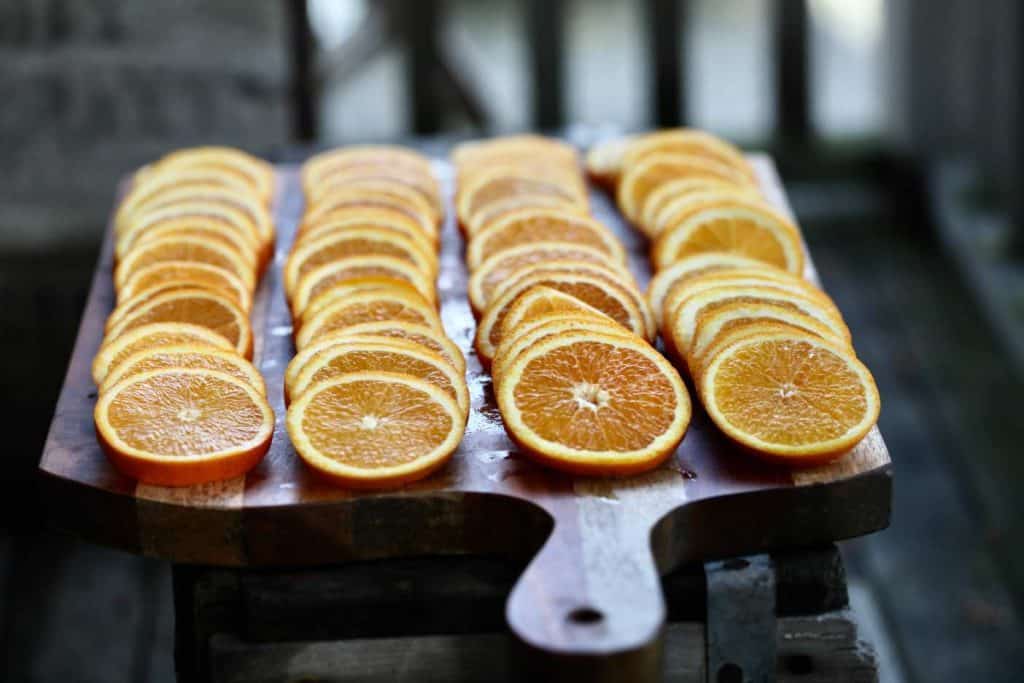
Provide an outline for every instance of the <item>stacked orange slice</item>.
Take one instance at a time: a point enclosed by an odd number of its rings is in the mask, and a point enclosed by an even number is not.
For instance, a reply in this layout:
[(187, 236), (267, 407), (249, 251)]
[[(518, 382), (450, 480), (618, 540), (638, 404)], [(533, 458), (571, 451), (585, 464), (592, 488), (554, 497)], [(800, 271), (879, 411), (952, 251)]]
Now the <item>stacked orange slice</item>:
[(762, 261), (802, 276), (805, 261), (803, 244), (797, 227), (765, 201), (759, 192), (754, 171), (735, 147), (705, 132), (689, 129), (674, 129), (640, 135), (595, 146), (587, 156), (590, 176), (614, 186), (616, 199), (623, 214), (652, 241), (651, 254), (652, 264), (659, 270), (689, 256), (710, 252), (726, 252)]
[(249, 360), (253, 353), (253, 336), (248, 318), (258, 280), (273, 250), (274, 229), (269, 207), (274, 195), (274, 174), (269, 165), (240, 151), (217, 146), (179, 150), (137, 172), (115, 215), (115, 266), (113, 277), (118, 303), (107, 319), (104, 340), (91, 368), (100, 392), (94, 414), (98, 438), (114, 465), (127, 474), (146, 483), (177, 486), (239, 476), (257, 464), (269, 448), (274, 422), (262, 378)]
[(442, 216), (441, 192), (428, 159), (400, 147), (364, 146), (331, 150), (307, 160), (301, 172), (307, 207), (281, 277), (292, 311), (297, 353), (286, 370), (284, 390), (288, 404), (287, 427), (297, 452), (310, 467), (333, 482), (352, 488), (390, 488), (425, 477), (448, 461), (461, 439), (469, 409), (464, 357), (443, 331), (436, 288)]
[(878, 420), (880, 402), (874, 379), (853, 351), (850, 333), (836, 305), (823, 291), (803, 278), (805, 261), (802, 237), (796, 225), (764, 202), (756, 188), (750, 168), (731, 145), (699, 131), (678, 130), (653, 133), (598, 147), (590, 152), (591, 174), (617, 184), (616, 195), (622, 212), (653, 241), (651, 258), (657, 272), (647, 290), (648, 301), (669, 353), (688, 369), (709, 416), (725, 434), (758, 456), (790, 464), (812, 465), (838, 458), (858, 443)]
[(520, 136), (458, 146), (453, 155), (458, 183), (457, 204), (460, 223), (467, 238), (466, 260), (470, 274), (468, 297), (478, 319), (475, 346), (480, 361), (491, 369), (498, 406), (510, 436), (530, 457), (557, 469), (589, 475), (624, 475), (651, 469), (668, 457), (682, 439), (690, 418), (689, 396), (676, 370), (649, 344), (656, 332), (648, 307), (628, 270), (623, 246), (607, 227), (587, 214), (588, 198), (576, 151), (560, 142), (534, 136)]

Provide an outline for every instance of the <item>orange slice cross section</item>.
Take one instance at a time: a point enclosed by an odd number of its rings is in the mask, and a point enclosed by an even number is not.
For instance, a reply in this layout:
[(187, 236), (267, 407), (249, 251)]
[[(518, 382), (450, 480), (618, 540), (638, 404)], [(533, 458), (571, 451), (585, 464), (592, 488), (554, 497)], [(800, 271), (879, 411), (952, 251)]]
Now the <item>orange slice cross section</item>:
[(101, 394), (128, 376), (150, 371), (177, 368), (193, 368), (213, 370), (226, 373), (246, 382), (265, 397), (266, 391), (263, 378), (251, 363), (240, 356), (232, 349), (222, 349), (204, 344), (193, 343), (158, 347), (141, 350), (124, 359), (108, 374), (100, 388)]
[(172, 368), (146, 372), (129, 376), (103, 393), (96, 404), (94, 416), (98, 437), (111, 462), (125, 474), (146, 483), (169, 486), (184, 486), (239, 476), (258, 464), (269, 448), (273, 433), (274, 415), (263, 396), (249, 384), (235, 376), (213, 370)]
[(92, 363), (92, 376), (97, 386), (101, 385), (109, 372), (114, 371), (117, 366), (132, 355), (142, 350), (186, 343), (201, 344), (222, 349), (233, 349), (231, 342), (221, 334), (200, 325), (181, 323), (153, 323), (138, 327), (115, 338), (109, 338), (100, 348)]
[(439, 355), (421, 348), (411, 342), (395, 339), (385, 342), (372, 342), (355, 338), (352, 343), (332, 346), (319, 352), (306, 362), (288, 391), (288, 401), (299, 398), (307, 388), (316, 383), (339, 375), (362, 372), (396, 372), (421, 378), (441, 388), (455, 400), (462, 414), (468, 417), (469, 401), (465, 380)]
[(797, 333), (776, 333), (743, 339), (717, 352), (702, 374), (699, 388), (709, 416), (726, 435), (762, 457), (795, 465), (812, 465), (828, 461), (845, 453), (860, 441), (877, 421), (880, 409), (880, 399), (872, 376), (848, 348), (839, 347), (813, 335)]
[(472, 273), (468, 285), (468, 292), (472, 308), (477, 315), (483, 314), (493, 300), (499, 287), (507, 284), (514, 274), (531, 265), (542, 265), (547, 262), (556, 261), (570, 261), (587, 262), (606, 266), (621, 273), (623, 281), (630, 277), (624, 267), (600, 250), (591, 247), (564, 242), (536, 242), (538, 243), (519, 245), (497, 253), (487, 259)]
[(312, 469), (331, 481), (344, 487), (367, 489), (394, 488), (425, 477), (445, 464), (456, 450), (464, 432), (464, 419), (456, 403), (445, 391), (422, 379), (399, 373), (357, 373), (343, 375), (312, 385), (288, 408), (286, 425), (297, 453)]
[(443, 333), (440, 319), (435, 310), (418, 295), (411, 292), (399, 290), (376, 290), (361, 293), (339, 299), (326, 306), (305, 322), (296, 336), (296, 348), (301, 350), (318, 338), (332, 332), (362, 323), (381, 321), (405, 321), (430, 326)]
[(555, 209), (525, 209), (506, 215), (475, 234), (469, 244), (466, 255), (467, 266), (473, 270), (489, 257), (504, 250), (520, 245), (548, 241), (557, 241), (592, 247), (607, 254), (610, 259), (622, 264), (626, 264), (626, 255), (620, 243), (607, 227), (593, 219)]
[(801, 238), (796, 226), (783, 216), (765, 206), (736, 204), (702, 209), (692, 214), (685, 220), (662, 233), (652, 249), (652, 260), (656, 269), (664, 268), (681, 259), (706, 252), (724, 252), (749, 257), (787, 271), (798, 276), (803, 274), (805, 257)]
[(108, 338), (112, 340), (133, 329), (153, 323), (188, 323), (203, 326), (225, 337), (239, 353), (248, 358), (252, 358), (253, 340), (247, 315), (228, 298), (213, 292), (187, 289), (160, 294), (147, 301), (131, 313), (127, 313), (109, 333)]
[(574, 332), (553, 335), (539, 340), (507, 364), (497, 394), (498, 404), (510, 436), (527, 454), (554, 468), (585, 475), (625, 475), (645, 471), (657, 466), (674, 452), (685, 432), (691, 416), (690, 398), (676, 370), (652, 347), (639, 339), (593, 332)]

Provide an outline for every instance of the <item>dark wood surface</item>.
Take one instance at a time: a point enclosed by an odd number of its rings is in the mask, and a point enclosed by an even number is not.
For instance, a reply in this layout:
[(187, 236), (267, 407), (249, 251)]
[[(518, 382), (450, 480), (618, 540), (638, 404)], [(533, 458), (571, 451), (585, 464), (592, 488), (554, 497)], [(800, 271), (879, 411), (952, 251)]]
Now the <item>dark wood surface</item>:
[[(473, 409), (464, 441), (450, 465), (427, 480), (391, 494), (354, 494), (316, 480), (295, 455), (283, 427), (282, 374), (292, 354), (290, 321), (279, 283), (279, 268), (302, 208), (295, 170), (281, 168), (281, 200), (276, 208), (279, 236), (277, 260), (263, 282), (253, 313), (257, 364), (265, 376), (279, 422), (273, 446), (264, 462), (245, 477), (181, 490), (141, 485), (120, 475), (106, 461), (95, 442), (91, 416), (96, 394), (88, 372), (113, 296), (110, 274), (113, 247), (108, 234), (40, 467), (45, 475), (47, 506), (53, 524), (89, 540), (176, 562), (239, 566), (316, 565), (362, 559), (460, 553), (500, 553), (533, 558), (510, 596), (506, 618), (523, 641), (548, 653), (570, 655), (622, 655), (625, 666), (644, 667), (654, 651), (665, 613), (658, 575), (685, 562), (847, 538), (882, 529), (889, 521), (891, 474), (889, 456), (876, 429), (849, 455), (830, 465), (800, 472), (768, 465), (740, 453), (716, 432), (699, 408), (678, 454), (657, 471), (625, 480), (574, 479), (541, 468), (517, 453), (505, 434), (490, 391), (490, 382), (470, 350), (474, 324), (466, 300), (462, 245), (451, 219), (445, 229), (439, 290), (447, 333), (467, 352)], [(648, 275), (643, 242), (623, 224), (606, 197), (594, 195), (594, 214), (617, 230), (632, 253), (634, 270), (643, 285)], [(768, 198), (788, 212), (772, 163), (766, 157), (753, 158)], [(598, 610), (600, 620), (578, 620), (581, 607)], [(448, 182), (451, 170), (439, 160), (437, 168)]]

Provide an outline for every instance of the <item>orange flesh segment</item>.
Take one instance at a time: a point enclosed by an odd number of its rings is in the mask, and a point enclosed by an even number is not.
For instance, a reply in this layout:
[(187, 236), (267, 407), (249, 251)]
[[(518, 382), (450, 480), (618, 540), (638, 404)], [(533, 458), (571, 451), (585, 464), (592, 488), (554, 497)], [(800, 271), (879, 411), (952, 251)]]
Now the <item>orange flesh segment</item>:
[(543, 438), (577, 449), (599, 451), (631, 451), (649, 446), (652, 434), (662, 434), (671, 423), (672, 413), (664, 407), (674, 404), (674, 396), (669, 383), (649, 360), (632, 352), (597, 342), (581, 342), (554, 351), (529, 363), (515, 389), (514, 396), (528, 426)]
[(107, 420), (119, 439), (132, 448), (161, 457), (186, 457), (217, 453), (249, 444), (264, 430), (264, 413), (248, 393), (234, 383), (228, 382), (219, 373), (195, 374), (178, 371), (148, 373), (139, 380), (129, 379), (129, 385), (121, 389), (108, 406)]
[[(833, 443), (851, 436), (851, 430), (867, 431), (877, 418), (877, 398), (873, 385), (866, 387), (863, 375), (856, 372), (848, 353), (841, 355), (839, 351), (796, 334), (742, 341), (720, 352), (721, 357), (713, 361), (702, 382), (704, 393), (713, 392), (714, 408), (711, 412), (713, 419), (719, 415), (726, 420), (728, 433), (739, 431), (760, 443), (762, 448), (791, 449), (796, 455), (804, 448), (808, 456), (821, 455), (820, 445)], [(858, 432), (854, 436), (857, 441), (864, 435)], [(854, 441), (836, 447), (853, 446)]]

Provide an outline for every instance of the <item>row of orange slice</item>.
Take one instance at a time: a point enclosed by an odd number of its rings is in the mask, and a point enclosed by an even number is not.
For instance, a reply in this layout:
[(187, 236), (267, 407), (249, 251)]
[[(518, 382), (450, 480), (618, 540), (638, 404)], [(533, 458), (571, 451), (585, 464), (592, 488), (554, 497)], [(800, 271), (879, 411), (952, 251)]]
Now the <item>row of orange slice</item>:
[(534, 136), (519, 136), (457, 146), (452, 156), (458, 182), (457, 203), (460, 223), (467, 239), (466, 260), (470, 275), (468, 296), (478, 320), (475, 347), (480, 361), (491, 370), (497, 403), (509, 435), (527, 455), (553, 468), (587, 475), (626, 475), (654, 468), (674, 451), (684, 434), (690, 418), (690, 400), (677, 371), (648, 343), (657, 333), (645, 300), (628, 270), (625, 250), (610, 229), (587, 214), (589, 202), (576, 150), (560, 142)]
[(443, 216), (440, 189), (428, 159), (402, 147), (366, 146), (336, 149), (310, 158), (301, 169), (306, 206), (294, 243), (283, 269), (283, 285), (292, 310), (296, 353), (285, 373), (288, 430), (299, 457), (325, 478), (348, 488), (391, 488), (428, 476), (449, 459), (461, 440), (469, 409), (464, 359), (458, 347), (446, 336), (437, 308), (438, 251)]
[(262, 377), (252, 364), (253, 338), (249, 316), (257, 284), (273, 250), (274, 231), (270, 208), (276, 186), (271, 166), (243, 152), (229, 148), (207, 147), (176, 151), (135, 173), (114, 217), (115, 263), (113, 278), (117, 304), (107, 319), (104, 338), (91, 368), (99, 390), (94, 415), (98, 438), (116, 468), (148, 484), (183, 486), (239, 476), (256, 465), (270, 447), (274, 421)]
[(689, 129), (674, 129), (640, 135), (626, 140), (617, 140), (595, 146), (588, 155), (588, 173), (607, 184), (613, 184), (616, 198), (622, 213), (651, 240), (651, 261), (655, 269), (662, 269), (683, 258), (706, 252), (728, 252), (760, 260), (802, 276), (805, 258), (803, 245), (798, 228), (785, 216), (773, 208), (761, 195), (752, 167), (735, 147), (705, 132)]
[(651, 258), (657, 272), (646, 293), (668, 352), (686, 367), (711, 419), (727, 436), (759, 456), (791, 464), (812, 465), (838, 458), (860, 442), (878, 419), (880, 403), (874, 380), (853, 351), (850, 333), (836, 305), (823, 291), (803, 278), (805, 263), (803, 241), (797, 226), (766, 203), (754, 183), (751, 168), (733, 146), (699, 130), (666, 130), (596, 146), (588, 156), (589, 172), (614, 189), (621, 211), (652, 240)]

